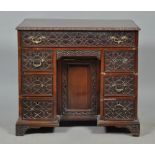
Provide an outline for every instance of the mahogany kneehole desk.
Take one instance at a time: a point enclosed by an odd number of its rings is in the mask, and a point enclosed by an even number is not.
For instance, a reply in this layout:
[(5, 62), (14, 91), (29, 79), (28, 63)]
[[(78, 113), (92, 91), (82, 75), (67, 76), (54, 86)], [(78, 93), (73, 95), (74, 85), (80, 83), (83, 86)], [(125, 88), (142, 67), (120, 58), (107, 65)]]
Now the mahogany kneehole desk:
[(139, 136), (140, 126), (138, 119), (137, 112), (138, 88), (137, 90), (138, 74), (138, 32), (140, 29), (133, 21), (127, 20), (78, 20), (26, 19), (17, 27), (18, 33), (18, 47), (19, 81), (19, 118), (16, 124), (16, 135), (20, 136), (25, 134), (26, 130), (30, 128), (51, 127), (58, 127), (60, 121), (89, 121), (96, 120), (98, 126), (111, 126), (127, 128), (133, 136)]

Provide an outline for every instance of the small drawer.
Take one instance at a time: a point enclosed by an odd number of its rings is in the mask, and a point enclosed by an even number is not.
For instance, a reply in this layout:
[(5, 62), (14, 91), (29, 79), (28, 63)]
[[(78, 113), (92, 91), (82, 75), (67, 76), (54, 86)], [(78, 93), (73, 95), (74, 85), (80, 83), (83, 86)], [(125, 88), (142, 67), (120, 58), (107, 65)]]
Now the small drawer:
[(30, 74), (25, 74), (24, 76), (23, 74), (22, 85), (22, 94), (26, 96), (37, 96), (35, 95), (44, 96), (53, 96), (53, 76), (50, 74), (46, 74), (42, 75), (38, 74), (36, 75), (32, 74), (28, 75)]
[(136, 61), (136, 52), (134, 51), (124, 51), (120, 50), (112, 51), (106, 50), (104, 53), (104, 60), (105, 64), (104, 69), (105, 72), (134, 72), (136, 69), (135, 63)]
[(107, 120), (118, 120), (116, 121), (123, 120), (134, 120), (135, 118), (135, 110), (136, 106), (135, 101), (134, 99), (124, 99), (118, 98), (120, 99), (110, 99), (104, 100), (104, 119)]
[(135, 47), (135, 37), (136, 33), (133, 31), (102, 31), (98, 32), (90, 31), (80, 31), (82, 32), (74, 31), (67, 31), (61, 32), (55, 31), (22, 31), (22, 47)]
[(136, 83), (136, 77), (133, 75), (125, 75), (119, 74), (115, 75), (111, 74), (113, 75), (108, 75), (104, 76), (104, 96), (134, 96), (135, 94), (135, 93), (136, 87), (135, 89)]
[(54, 114), (54, 101), (51, 99), (49, 99), (45, 98), (47, 99), (41, 98), (43, 99), (34, 98), (32, 99), (22, 99), (21, 103), (22, 107), (22, 119), (27, 120), (51, 120), (53, 118)]
[(48, 50), (49, 51), (45, 50), (36, 50), (26, 49), (28, 50), (23, 50), (22, 53), (22, 70), (25, 71), (46, 71), (50, 70), (50, 72), (53, 68), (53, 62), (52, 55), (52, 51)]
[(92, 50), (94, 49), (89, 50), (91, 49), (87, 50), (89, 49), (81, 49), (83, 50), (75, 49), (59, 49), (56, 51), (57, 57), (57, 59), (60, 59), (64, 57), (70, 58), (68, 57), (86, 57), (84, 58), (89, 57), (91, 58), (92, 56), (92, 58), (95, 57), (100, 60), (100, 50), (98, 49), (94, 50), (96, 49)]

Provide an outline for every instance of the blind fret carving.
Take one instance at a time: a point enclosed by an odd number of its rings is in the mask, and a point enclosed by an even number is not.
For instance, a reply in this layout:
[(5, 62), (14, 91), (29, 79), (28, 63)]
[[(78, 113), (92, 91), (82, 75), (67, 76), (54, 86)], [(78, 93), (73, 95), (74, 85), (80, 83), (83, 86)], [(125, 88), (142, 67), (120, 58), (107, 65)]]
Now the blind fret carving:
[(104, 92), (105, 96), (116, 96), (114, 95), (123, 96), (133, 96), (135, 92), (135, 82), (134, 75), (121, 75), (119, 76), (106, 76), (105, 79), (104, 84), (105, 82), (104, 87)]
[(95, 51), (91, 50), (92, 51), (88, 50), (57, 50), (57, 59), (60, 59), (62, 57), (78, 57), (76, 56), (81, 57), (82, 56), (83, 57), (87, 57), (85, 56), (90, 57), (95, 57), (99, 59), (100, 59), (100, 51), (97, 51), (93, 50)]
[(30, 119), (34, 120), (41, 119), (52, 119), (53, 113), (53, 105), (52, 100), (33, 100), (35, 99), (31, 100), (27, 100), (25, 98), (22, 102), (23, 108), (23, 119)]
[(25, 95), (48, 95), (52, 96), (53, 94), (52, 90), (53, 84), (52, 75), (24, 75), (23, 78), (23, 84), (22, 88), (24, 96)]
[(104, 103), (105, 119), (108, 120), (130, 120), (134, 118), (134, 101), (132, 100), (127, 100), (120, 99), (116, 100), (105, 100)]
[(106, 56), (104, 57), (105, 63), (105, 71), (108, 72), (115, 72), (119, 71), (119, 72), (123, 71), (124, 72), (129, 71), (133, 72), (135, 67), (135, 51), (105, 51), (104, 55)]
[(36, 51), (32, 50), (31, 52), (31, 50), (25, 51), (25, 49), (22, 53), (22, 67), (24, 71), (28, 71), (33, 70), (31, 71), (35, 70), (34, 71), (40, 70), (38, 71), (51, 70), (53, 69), (52, 60), (52, 52), (50, 51)]

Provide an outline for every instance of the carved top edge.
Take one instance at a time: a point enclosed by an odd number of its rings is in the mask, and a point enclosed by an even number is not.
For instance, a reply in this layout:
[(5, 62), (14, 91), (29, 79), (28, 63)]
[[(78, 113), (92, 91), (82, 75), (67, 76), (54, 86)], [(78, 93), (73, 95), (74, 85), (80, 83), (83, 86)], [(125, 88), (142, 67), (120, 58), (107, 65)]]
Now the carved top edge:
[(89, 30), (90, 31), (128, 31), (137, 31), (141, 29), (136, 25), (134, 21), (130, 20), (97, 20), (79, 19), (25, 19), (25, 20), (15, 28), (18, 30), (58, 30), (63, 31), (68, 30), (79, 31), (77, 30), (85, 31)]

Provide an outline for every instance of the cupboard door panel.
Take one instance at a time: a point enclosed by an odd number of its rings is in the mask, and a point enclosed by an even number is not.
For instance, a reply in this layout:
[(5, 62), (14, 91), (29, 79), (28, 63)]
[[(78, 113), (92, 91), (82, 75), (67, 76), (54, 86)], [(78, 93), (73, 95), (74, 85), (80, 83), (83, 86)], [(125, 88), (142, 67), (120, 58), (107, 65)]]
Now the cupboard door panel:
[(99, 100), (98, 89), (99, 84), (97, 83), (99, 82), (98, 77), (98, 60), (90, 59), (77, 59), (76, 61), (71, 59), (62, 59), (62, 68), (61, 95), (61, 113), (62, 115), (75, 116), (73, 117), (83, 116), (96, 115), (98, 111), (97, 112)]
[(90, 85), (91, 87), (90, 78), (90, 69), (88, 65), (70, 65), (70, 67), (68, 69), (68, 98), (69, 96), (68, 103), (68, 108), (71, 109), (90, 109), (90, 95), (91, 97), (90, 90)]

